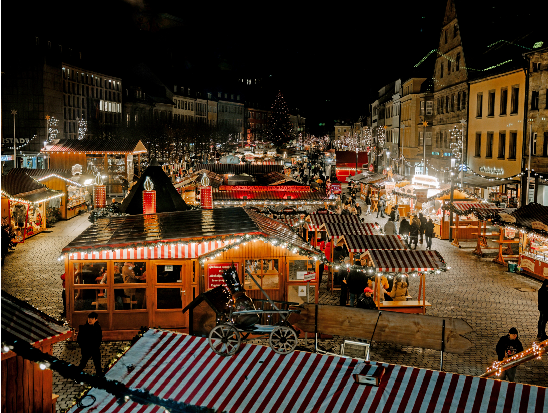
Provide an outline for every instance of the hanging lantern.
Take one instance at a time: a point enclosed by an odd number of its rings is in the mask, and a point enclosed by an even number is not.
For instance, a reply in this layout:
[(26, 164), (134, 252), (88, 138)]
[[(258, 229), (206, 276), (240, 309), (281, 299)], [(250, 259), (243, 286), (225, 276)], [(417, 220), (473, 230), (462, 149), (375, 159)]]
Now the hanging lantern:
[(144, 189), (142, 193), (143, 199), (143, 214), (152, 214), (156, 213), (156, 192), (154, 189), (154, 185), (149, 176), (147, 176), (143, 185)]

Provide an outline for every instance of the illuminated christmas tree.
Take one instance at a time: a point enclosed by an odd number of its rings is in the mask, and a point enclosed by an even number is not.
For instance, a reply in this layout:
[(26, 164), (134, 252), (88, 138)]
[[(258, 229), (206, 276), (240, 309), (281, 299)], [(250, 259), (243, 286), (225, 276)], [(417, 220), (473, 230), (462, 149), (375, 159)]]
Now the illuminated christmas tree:
[(290, 119), (290, 117), (286, 102), (281, 93), (279, 91), (272, 106), (268, 120), (269, 130), (268, 128), (269, 136), (269, 140), (277, 147), (281, 147), (293, 138), (292, 134), (293, 128)]

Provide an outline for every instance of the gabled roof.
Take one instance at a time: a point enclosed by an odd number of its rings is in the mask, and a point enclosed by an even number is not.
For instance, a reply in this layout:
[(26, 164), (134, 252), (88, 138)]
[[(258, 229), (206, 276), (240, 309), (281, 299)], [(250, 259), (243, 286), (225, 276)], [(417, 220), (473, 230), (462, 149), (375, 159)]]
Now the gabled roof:
[(13, 168), (8, 174), (3, 176), (0, 183), (2, 195), (10, 198), (18, 199), (24, 202), (39, 203), (49, 199), (65, 195), (62, 191), (53, 190), (48, 188), (44, 185), (28, 175), (25, 169), (17, 168)]
[(80, 140), (68, 139), (60, 140), (56, 143), (47, 146), (40, 151), (49, 153), (58, 152), (77, 152), (103, 154), (109, 153), (114, 154), (131, 154), (146, 153), (147, 149), (140, 140), (131, 140), (117, 139), (109, 140), (90, 138)]
[(58, 341), (64, 339), (69, 338), (71, 334), (70, 329), (65, 327), (62, 323), (56, 320), (44, 313), (36, 309), (29, 304), (14, 297), (2, 290), (1, 297), (1, 305), (2, 311), (0, 311), (2, 340), (7, 341), (22, 340), (30, 343), (34, 343), (45, 340), (51, 340)]
[(123, 201), (119, 211), (133, 215), (143, 213), (143, 199), (144, 183), (148, 176), (154, 185), (154, 189), (156, 192), (156, 212), (167, 212), (184, 211), (190, 209), (177, 191), (169, 178), (158, 163), (153, 162), (143, 173), (128, 195)]

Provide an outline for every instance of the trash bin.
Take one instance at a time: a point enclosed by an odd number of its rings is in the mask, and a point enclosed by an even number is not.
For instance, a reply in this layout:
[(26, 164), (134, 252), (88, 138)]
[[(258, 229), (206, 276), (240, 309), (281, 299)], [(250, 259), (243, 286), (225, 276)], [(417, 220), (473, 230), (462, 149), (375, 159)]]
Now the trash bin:
[(517, 266), (517, 262), (509, 261), (508, 264), (508, 272), (515, 273), (516, 271)]

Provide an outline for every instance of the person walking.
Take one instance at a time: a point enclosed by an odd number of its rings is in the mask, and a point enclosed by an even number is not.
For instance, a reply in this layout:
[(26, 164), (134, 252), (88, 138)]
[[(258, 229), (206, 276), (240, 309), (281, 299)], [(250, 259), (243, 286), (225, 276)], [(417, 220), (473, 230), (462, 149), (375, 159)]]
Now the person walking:
[(416, 249), (418, 241), (420, 228), (420, 222), (418, 218), (414, 217), (411, 224), (409, 232), (410, 242), (409, 240), (409, 245), (410, 249), (413, 243), (414, 245), (414, 249)]
[(399, 234), (400, 235), (407, 237), (409, 236), (410, 226), (410, 224), (408, 220), (404, 217), (400, 223)]
[(77, 341), (81, 349), (81, 360), (78, 368), (80, 372), (85, 368), (89, 359), (92, 358), (95, 366), (96, 375), (100, 376), (104, 375), (101, 364), (101, 357), (100, 348), (102, 340), (102, 330), (100, 325), (98, 322), (98, 314), (95, 312), (91, 312), (88, 316), (87, 323), (83, 325), (80, 325), (77, 338)]
[(426, 216), (425, 218), (422, 213), (419, 213), (419, 224), (420, 240), (420, 244), (423, 244), (424, 234), (425, 225), (427, 222)]
[(545, 279), (542, 284), (538, 291), (538, 309), (540, 313), (539, 317), (538, 326), (538, 330), (537, 339), (544, 341), (544, 340), (548, 339), (548, 335), (546, 333), (546, 327), (548, 319), (548, 279)]
[(348, 288), (350, 300), (350, 306), (353, 307), (358, 298), (363, 291), (366, 286), (367, 288), (367, 281), (364, 274), (357, 271), (358, 270), (353, 269), (349, 271), (347, 283), (348, 281)]
[(424, 227), (424, 234), (426, 241), (426, 248), (431, 251), (433, 232), (434, 234), (434, 224), (432, 218), (430, 218)]
[(338, 274), (341, 286), (340, 295), (340, 303), (339, 301), (340, 306), (346, 306), (348, 294), (348, 272), (345, 266), (343, 266), (338, 272)]
[[(518, 338), (518, 333), (517, 328), (513, 327), (509, 330), (509, 334), (506, 335), (500, 338), (496, 346), (496, 350), (498, 357), (498, 361), (503, 361), (510, 358), (514, 355), (523, 351), (523, 347), (522, 344)], [(517, 366), (504, 370), (500, 378), (502, 380), (506, 380), (510, 382), (514, 382)]]
[(356, 204), (355, 208), (358, 216), (361, 216), (362, 212), (362, 209), (360, 205), (358, 204), (360, 203), (356, 203)]
[(369, 194), (366, 197), (365, 202), (367, 209), (366, 213), (368, 216), (371, 212), (371, 198)]
[(377, 218), (379, 218), (379, 214), (381, 214), (381, 218), (384, 218), (384, 212), (386, 204), (385, 201), (384, 196), (381, 196), (378, 202), (378, 205)]

